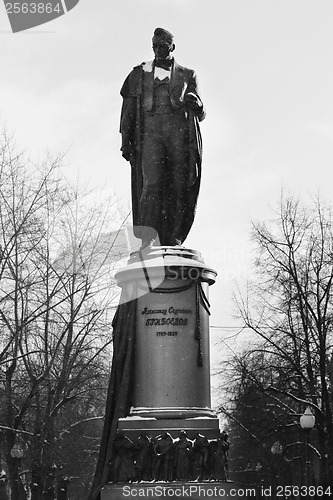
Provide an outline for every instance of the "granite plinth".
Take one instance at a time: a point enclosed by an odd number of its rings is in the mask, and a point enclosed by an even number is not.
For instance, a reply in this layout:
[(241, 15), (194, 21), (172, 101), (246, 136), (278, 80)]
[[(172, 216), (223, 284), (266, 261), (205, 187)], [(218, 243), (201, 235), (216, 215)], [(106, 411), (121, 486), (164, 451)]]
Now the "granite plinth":
[(116, 274), (117, 284), (123, 288), (122, 297), (126, 300), (137, 299), (136, 323), (137, 327), (135, 350), (133, 401), (130, 416), (149, 417), (160, 419), (170, 418), (217, 417), (211, 408), (210, 387), (209, 333), (209, 314), (208, 287), (215, 282), (216, 272), (206, 266), (199, 252), (181, 247), (152, 247), (132, 254), (126, 267)]
[[(142, 250), (131, 253), (130, 258), (125, 268), (118, 271), (115, 276), (119, 286), (124, 287), (124, 283), (129, 289), (129, 295), (132, 291), (131, 284), (138, 281), (142, 281), (142, 286), (145, 293), (149, 292), (150, 286), (153, 288), (160, 283), (163, 276), (173, 278), (175, 272), (180, 273), (182, 277), (204, 281), (211, 285), (215, 283), (217, 272), (205, 264), (199, 251), (178, 246), (161, 246), (159, 247), (149, 247)], [(147, 276), (149, 282), (147, 284)]]
[(113, 482), (105, 487), (104, 498), (123, 498), (123, 481), (143, 480), (167, 480), (174, 485), (173, 480), (189, 481), (210, 479), (220, 481), (227, 479), (225, 454), (226, 443), (219, 430), (219, 422), (215, 411), (211, 408), (209, 342), (209, 322), (210, 308), (208, 296), (208, 287), (215, 282), (216, 272), (205, 265), (199, 252), (179, 247), (155, 247), (132, 254), (127, 266), (116, 274), (117, 283), (122, 289), (122, 302), (135, 301), (135, 308), (131, 312), (135, 325), (133, 376), (130, 412), (117, 420), (117, 432), (113, 441), (111, 466), (109, 478)]

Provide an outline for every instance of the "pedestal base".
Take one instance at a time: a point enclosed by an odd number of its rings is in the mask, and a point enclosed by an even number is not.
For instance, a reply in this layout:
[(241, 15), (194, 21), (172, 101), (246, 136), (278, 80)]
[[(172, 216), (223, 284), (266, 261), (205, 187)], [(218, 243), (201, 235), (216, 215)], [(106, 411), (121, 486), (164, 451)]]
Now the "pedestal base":
[(108, 484), (101, 490), (101, 500), (123, 500), (127, 497), (131, 499), (135, 497), (140, 497), (154, 499), (187, 498), (194, 500), (201, 500), (205, 498), (215, 499), (230, 498), (237, 500), (249, 497), (253, 499), (259, 498), (258, 493), (255, 487), (239, 483), (210, 481), (212, 482), (170, 482), (136, 483)]
[(140, 434), (146, 434), (151, 437), (155, 437), (165, 432), (169, 432), (173, 439), (177, 439), (181, 430), (186, 431), (188, 438), (194, 440), (198, 432), (199, 433), (209, 439), (215, 439), (219, 437), (219, 422), (217, 418), (196, 418), (174, 419), (136, 418), (128, 417), (126, 418), (120, 418), (118, 422), (118, 429), (124, 433), (128, 437), (132, 440), (134, 440), (138, 438)]
[(151, 418), (160, 419), (185, 419), (192, 418), (207, 417), (216, 418), (216, 412), (210, 408), (198, 407), (186, 407), (182, 406), (178, 407), (160, 407), (153, 408), (155, 407), (132, 407), (130, 414), (130, 416), (135, 417)]

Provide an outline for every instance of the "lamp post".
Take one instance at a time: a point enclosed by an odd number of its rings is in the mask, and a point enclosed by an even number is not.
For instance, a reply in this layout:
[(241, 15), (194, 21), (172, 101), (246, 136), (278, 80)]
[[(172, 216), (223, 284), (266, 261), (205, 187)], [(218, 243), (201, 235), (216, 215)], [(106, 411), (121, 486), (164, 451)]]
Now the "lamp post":
[(271, 450), (272, 455), (278, 459), (273, 461), (274, 469), (273, 468), (276, 485), (277, 484), (279, 484), (279, 477), (281, 466), (281, 458), (283, 451), (283, 447), (279, 441), (277, 441), (272, 445)]
[(23, 490), (22, 492), (23, 486), (20, 479), (19, 471), (21, 460), (24, 456), (24, 452), (23, 448), (19, 442), (15, 442), (10, 452), (11, 457), (14, 463), (14, 480), (12, 484), (12, 491), (11, 493), (13, 498), (19, 500), (24, 497)]
[(300, 418), (300, 425), (302, 429), (306, 432), (306, 447), (305, 454), (306, 476), (306, 486), (308, 491), (310, 483), (310, 479), (311, 465), (309, 453), (310, 432), (313, 428), (315, 424), (315, 417), (311, 411), (310, 407), (307, 407), (304, 413)]

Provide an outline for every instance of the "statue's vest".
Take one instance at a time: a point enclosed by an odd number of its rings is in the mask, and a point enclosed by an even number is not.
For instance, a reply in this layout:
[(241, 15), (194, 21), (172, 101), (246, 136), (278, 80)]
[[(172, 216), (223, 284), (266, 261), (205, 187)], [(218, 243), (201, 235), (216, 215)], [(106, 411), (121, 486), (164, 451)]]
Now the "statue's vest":
[[(176, 64), (174, 68), (171, 72), (171, 77), (168, 86), (171, 108), (174, 110), (180, 110), (183, 106), (184, 96), (190, 79), (193, 75), (193, 71)], [(154, 108), (154, 98), (155, 94), (154, 87), (154, 69), (150, 63), (144, 63), (143, 67), (144, 71), (143, 84), (143, 112), (151, 112)], [(148, 64), (150, 71), (147, 71)]]

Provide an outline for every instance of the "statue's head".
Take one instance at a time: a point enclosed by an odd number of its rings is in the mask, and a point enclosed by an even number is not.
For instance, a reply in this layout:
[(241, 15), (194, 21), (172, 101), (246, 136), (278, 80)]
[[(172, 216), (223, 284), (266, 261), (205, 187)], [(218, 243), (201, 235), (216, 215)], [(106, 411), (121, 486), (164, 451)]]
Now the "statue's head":
[(168, 31), (162, 28), (156, 28), (152, 40), (152, 45), (156, 61), (160, 60), (162, 61), (171, 58), (171, 53), (175, 50), (175, 45), (173, 42), (173, 35)]

